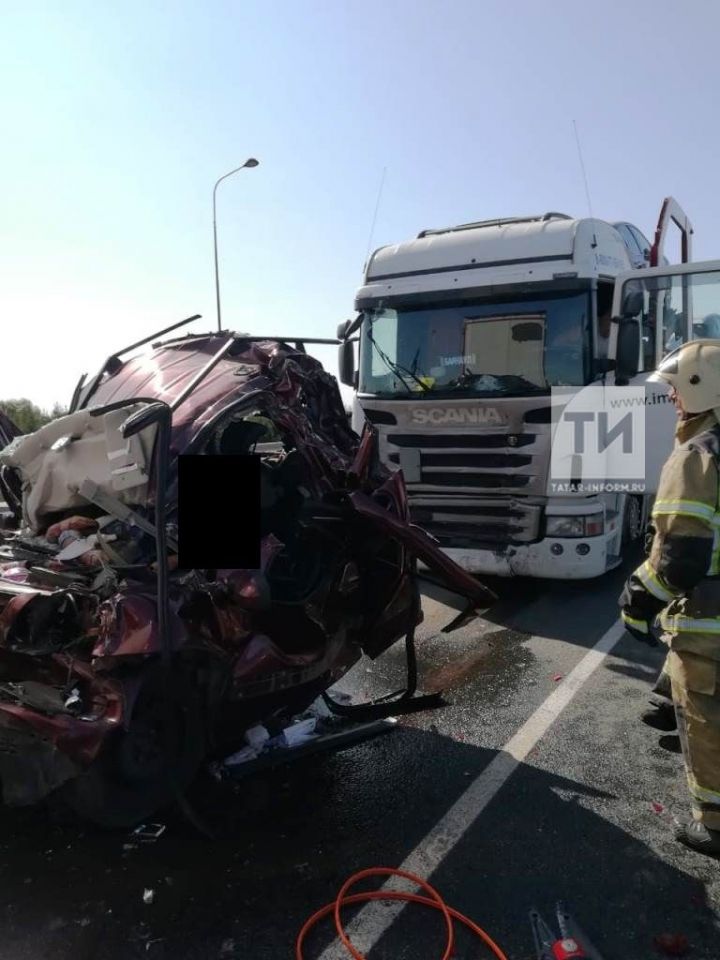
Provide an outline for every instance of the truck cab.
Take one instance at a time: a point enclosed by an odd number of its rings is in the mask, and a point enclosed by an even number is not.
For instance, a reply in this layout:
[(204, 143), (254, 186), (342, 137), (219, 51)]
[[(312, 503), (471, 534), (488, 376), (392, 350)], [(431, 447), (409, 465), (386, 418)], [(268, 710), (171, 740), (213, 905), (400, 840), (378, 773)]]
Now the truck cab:
[[(633, 225), (550, 212), (535, 216), (492, 220), (421, 232), (414, 240), (377, 249), (367, 261), (364, 282), (354, 301), (358, 316), (339, 327), (341, 380), (356, 387), (353, 422), (357, 430), (366, 419), (379, 431), (381, 459), (405, 472), (412, 519), (435, 537), (450, 556), (472, 572), (566, 578), (595, 577), (620, 562), (624, 545), (640, 536), (651, 490), (639, 493), (575, 490), (557, 495), (550, 481), (554, 407), (558, 392), (615, 384), (613, 352), (618, 345), (611, 321), (615, 278), (662, 259), (661, 237), (653, 244)], [(674, 200), (665, 210), (665, 221), (681, 217)], [(354, 341), (360, 345), (357, 366), (354, 357)]]

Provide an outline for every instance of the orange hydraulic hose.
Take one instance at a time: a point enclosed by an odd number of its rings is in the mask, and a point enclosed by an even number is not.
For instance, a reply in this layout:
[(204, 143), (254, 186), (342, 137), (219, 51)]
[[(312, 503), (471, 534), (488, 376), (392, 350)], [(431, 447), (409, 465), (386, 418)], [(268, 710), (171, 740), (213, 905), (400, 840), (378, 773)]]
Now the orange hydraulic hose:
[[(376, 900), (413, 902), (438, 910), (444, 915), (447, 940), (442, 960), (450, 960), (454, 949), (454, 936), (453, 919), (462, 923), (484, 942), (498, 960), (508, 960), (507, 956), (484, 930), (467, 917), (447, 905), (437, 891), (424, 880), (408, 872), (392, 868), (378, 867), (360, 871), (352, 875), (341, 888), (335, 900), (312, 915), (304, 924), (296, 940), (295, 960), (304, 960), (303, 945), (306, 937), (312, 928), (322, 919), (332, 913), (334, 917), (336, 931), (341, 942), (354, 960), (366, 960), (365, 956), (356, 949), (348, 938), (341, 921), (340, 912), (344, 906)], [(357, 882), (370, 876), (398, 876), (413, 882), (430, 895), (426, 897), (406, 892), (372, 891), (348, 895), (348, 890)]]

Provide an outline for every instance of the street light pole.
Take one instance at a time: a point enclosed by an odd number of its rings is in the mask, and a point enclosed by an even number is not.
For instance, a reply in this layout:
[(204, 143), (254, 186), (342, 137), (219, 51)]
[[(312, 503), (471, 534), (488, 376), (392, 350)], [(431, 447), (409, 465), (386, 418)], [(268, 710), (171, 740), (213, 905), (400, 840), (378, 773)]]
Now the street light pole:
[(216, 206), (216, 195), (219, 184), (224, 180), (236, 173), (245, 168), (252, 168), (258, 166), (259, 162), (253, 158), (249, 158), (241, 166), (230, 171), (219, 178), (214, 185), (213, 194), (213, 224), (214, 246), (215, 281), (216, 291), (216, 301), (218, 332), (222, 331), (219, 279), (218, 252), (217, 235)]

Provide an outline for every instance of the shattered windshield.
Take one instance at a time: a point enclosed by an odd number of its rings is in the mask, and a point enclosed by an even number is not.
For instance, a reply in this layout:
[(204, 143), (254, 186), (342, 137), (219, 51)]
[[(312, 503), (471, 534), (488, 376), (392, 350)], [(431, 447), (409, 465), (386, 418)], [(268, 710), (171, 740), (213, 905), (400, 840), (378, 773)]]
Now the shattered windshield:
[(585, 384), (589, 359), (591, 303), (589, 291), (502, 302), (477, 301), (405, 306), (383, 306), (365, 311), (362, 324), (359, 392), (386, 395), (419, 394), (477, 396), (500, 395), (525, 395), (545, 392), (552, 386)]

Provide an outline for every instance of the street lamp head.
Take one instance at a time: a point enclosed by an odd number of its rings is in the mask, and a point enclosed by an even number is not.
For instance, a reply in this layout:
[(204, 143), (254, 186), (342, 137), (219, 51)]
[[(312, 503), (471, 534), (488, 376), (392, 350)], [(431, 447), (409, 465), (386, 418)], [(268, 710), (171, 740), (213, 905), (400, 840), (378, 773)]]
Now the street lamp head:
[(243, 165), (244, 168), (251, 168), (259, 166), (259, 161), (253, 158), (249, 158)]

